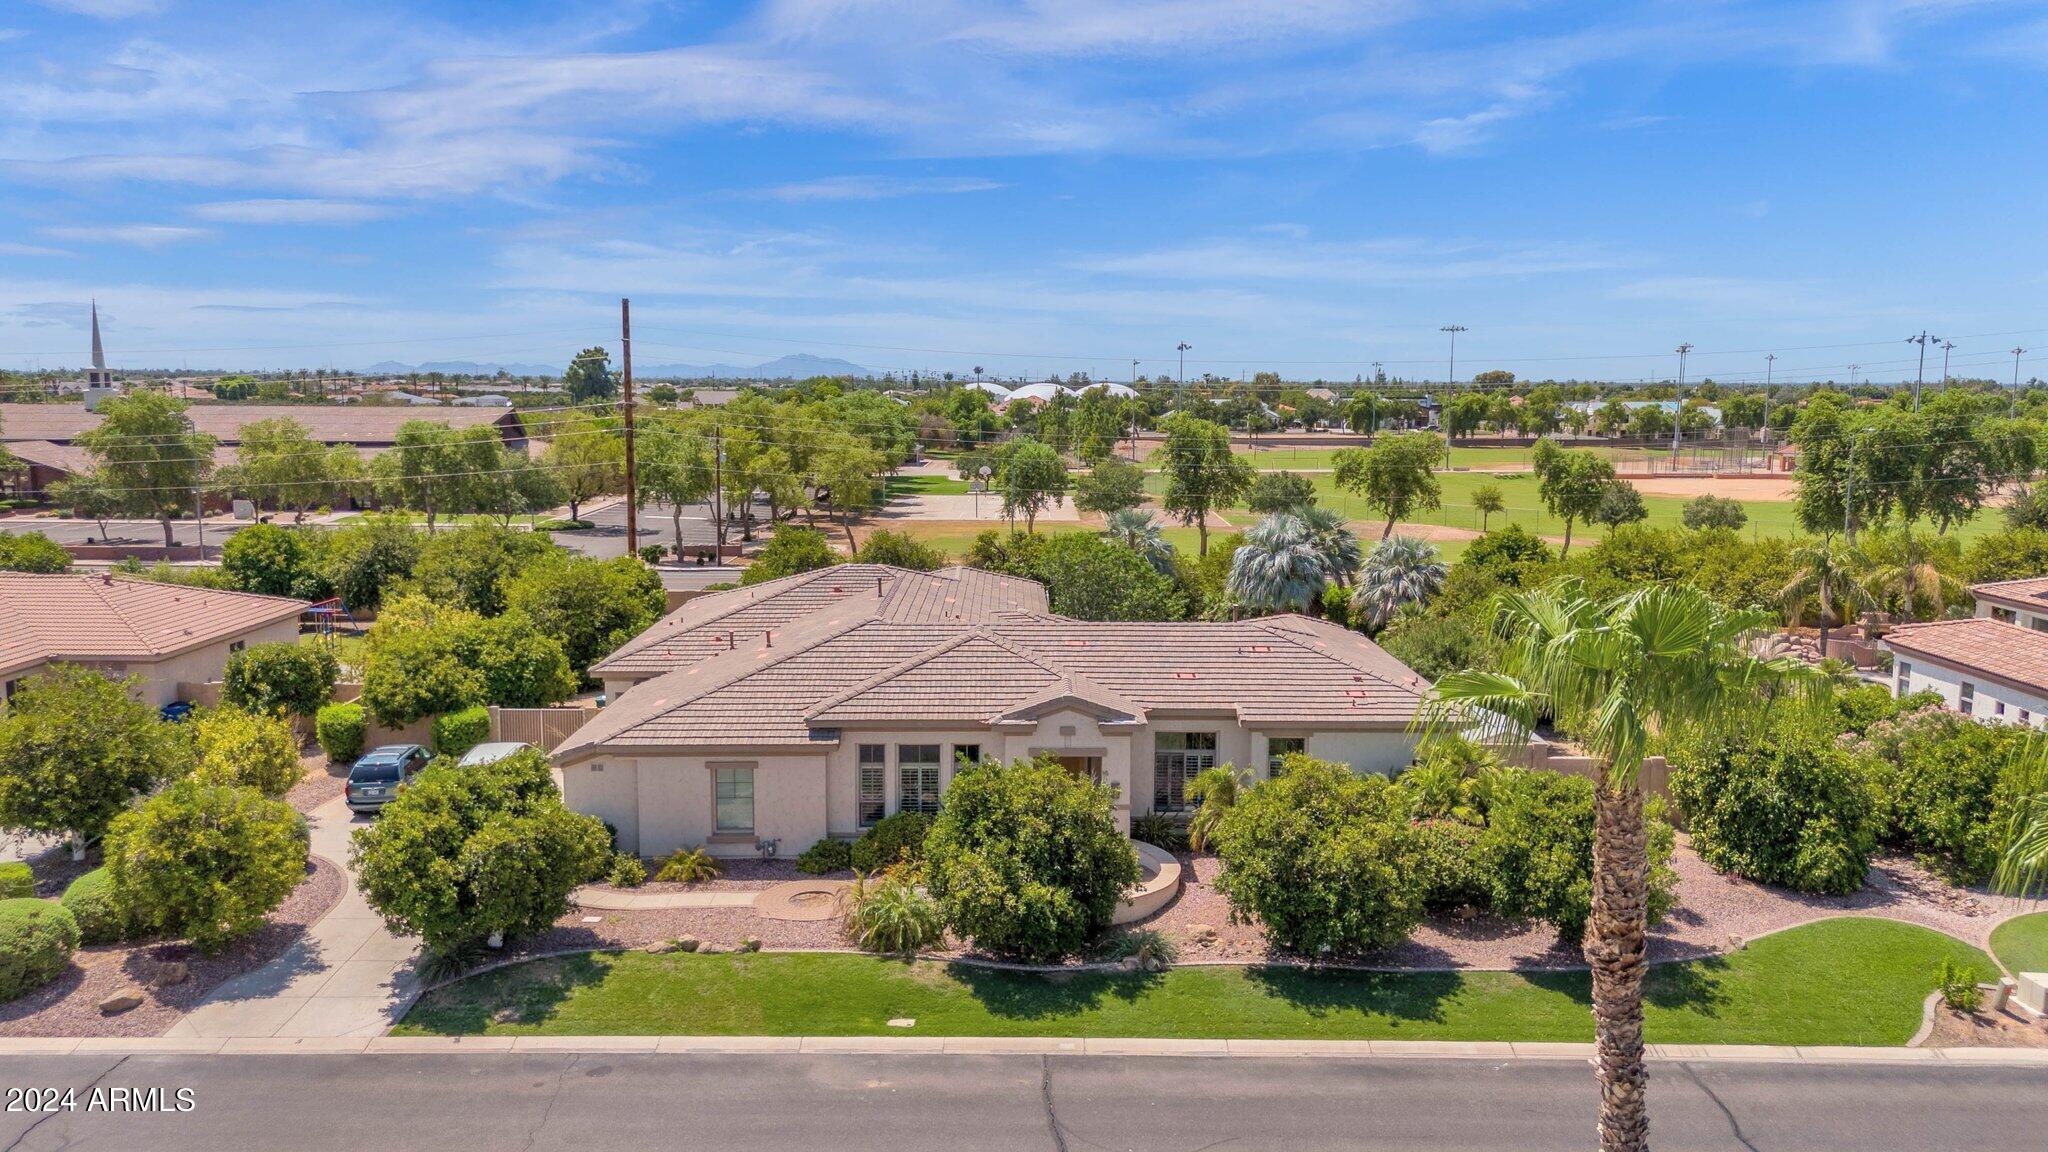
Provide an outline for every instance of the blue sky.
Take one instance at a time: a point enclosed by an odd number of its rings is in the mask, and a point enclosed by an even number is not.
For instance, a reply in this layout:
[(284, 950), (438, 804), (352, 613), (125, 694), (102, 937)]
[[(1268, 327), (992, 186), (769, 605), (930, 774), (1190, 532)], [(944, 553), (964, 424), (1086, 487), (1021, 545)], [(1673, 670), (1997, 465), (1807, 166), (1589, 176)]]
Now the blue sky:
[(1537, 3), (1113, 0), (781, 0), (771, 3), (236, 4), (173, 0), (21, 0), (0, 10), (0, 366), (78, 364), (85, 300), (99, 298), (116, 364), (316, 368), (441, 359), (557, 362), (616, 333), (616, 298), (633, 296), (639, 362), (752, 362), (800, 350), (880, 367), (1124, 375), (1171, 370), (1176, 341), (1192, 343), (1188, 370), (1348, 379), (1380, 360), (1402, 375), (1442, 375), (1443, 323), (1464, 323), (1457, 372), (1504, 366), (1535, 377), (1671, 375), (1679, 341), (1695, 344), (1692, 375), (1761, 376), (1766, 349), (1791, 376), (1911, 376), (1909, 333), (1925, 328), (1955, 340), (1956, 367), (2007, 377), (2015, 344), (2043, 344), (2022, 375), (2048, 375), (2048, 215), (2039, 208), (2048, 166), (2048, 5), (1982, 3)]

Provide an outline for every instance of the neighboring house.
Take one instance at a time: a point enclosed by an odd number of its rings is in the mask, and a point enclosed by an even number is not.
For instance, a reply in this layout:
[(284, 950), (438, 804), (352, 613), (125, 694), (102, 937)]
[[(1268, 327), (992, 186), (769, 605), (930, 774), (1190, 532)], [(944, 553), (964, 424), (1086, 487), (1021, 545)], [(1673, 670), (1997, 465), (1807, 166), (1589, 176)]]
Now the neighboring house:
[(1894, 654), (1893, 685), (1897, 696), (1923, 691), (1937, 692), (1947, 706), (1978, 719), (2048, 727), (2048, 576), (1973, 586), (1979, 613), (1976, 617), (1897, 626), (1885, 634), (1884, 643)]
[(1218, 623), (1093, 623), (1050, 615), (1041, 585), (958, 566), (931, 573), (852, 563), (693, 600), (595, 666), (613, 702), (554, 752), (569, 806), (610, 822), (621, 849), (650, 857), (701, 844), (717, 855), (753, 855), (766, 840), (791, 854), (828, 835), (850, 837), (896, 811), (936, 811), (960, 759), (1012, 759), (1045, 755), (1119, 790), (1116, 819), (1126, 831), (1134, 814), (1186, 811), (1185, 783), (1204, 768), (1230, 762), (1260, 779), (1287, 752), (1302, 751), (1370, 772), (1392, 772), (1411, 762), (1417, 737), (1409, 728), (1427, 684), (1361, 635), (1295, 614)]
[(141, 698), (155, 707), (180, 699), (178, 684), (219, 680), (230, 654), (252, 643), (295, 640), (304, 601), (128, 579), (102, 574), (43, 575), (0, 573), (0, 687), (10, 699), (22, 681), (56, 662), (91, 668), (111, 677), (137, 676), (142, 679)]

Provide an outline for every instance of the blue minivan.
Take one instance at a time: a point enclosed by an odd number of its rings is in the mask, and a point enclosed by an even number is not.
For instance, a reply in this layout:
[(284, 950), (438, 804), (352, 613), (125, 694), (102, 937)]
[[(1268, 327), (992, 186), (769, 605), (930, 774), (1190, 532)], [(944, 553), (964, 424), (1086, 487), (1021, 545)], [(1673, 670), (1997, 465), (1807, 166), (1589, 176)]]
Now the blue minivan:
[(373, 814), (394, 798), (400, 785), (410, 780), (429, 763), (430, 757), (426, 749), (418, 745), (383, 745), (364, 754), (351, 767), (346, 787), (346, 806), (355, 813)]

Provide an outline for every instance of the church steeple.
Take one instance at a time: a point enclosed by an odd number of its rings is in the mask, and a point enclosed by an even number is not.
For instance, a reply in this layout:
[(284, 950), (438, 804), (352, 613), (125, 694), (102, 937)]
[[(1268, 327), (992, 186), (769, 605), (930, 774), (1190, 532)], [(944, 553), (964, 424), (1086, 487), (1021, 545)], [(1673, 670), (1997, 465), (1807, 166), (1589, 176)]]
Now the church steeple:
[(111, 387), (111, 375), (107, 370), (95, 299), (91, 305), (91, 366), (87, 375), (87, 387)]

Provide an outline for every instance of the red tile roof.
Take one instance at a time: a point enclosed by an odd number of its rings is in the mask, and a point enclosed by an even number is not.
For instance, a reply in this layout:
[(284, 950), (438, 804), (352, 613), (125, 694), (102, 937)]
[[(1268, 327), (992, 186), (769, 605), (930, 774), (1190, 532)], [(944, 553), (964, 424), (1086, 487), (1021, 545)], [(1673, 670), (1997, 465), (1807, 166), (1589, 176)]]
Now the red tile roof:
[(0, 573), (0, 672), (10, 672), (52, 660), (92, 662), (147, 662), (210, 643), (231, 639), (284, 620), (295, 619), (306, 606), (299, 600), (96, 575)]
[(1885, 633), (1884, 643), (1900, 656), (1936, 662), (1955, 669), (1991, 677), (2048, 696), (2048, 634), (1983, 616), (1898, 626)]
[[(253, 422), (281, 417), (293, 419), (307, 428), (312, 439), (327, 443), (391, 444), (401, 423), (423, 419), (460, 428), (491, 424), (508, 419), (515, 424), (522, 419), (509, 409), (472, 407), (309, 404), (266, 405), (194, 403), (186, 410), (196, 429), (229, 444), (239, 441), (242, 428)], [(34, 404), (0, 403), (0, 440), (46, 440), (65, 443), (100, 424), (102, 415), (87, 411), (82, 403)]]
[(1972, 585), (1971, 593), (1978, 598), (2023, 606), (2036, 611), (2048, 612), (2048, 576)]

